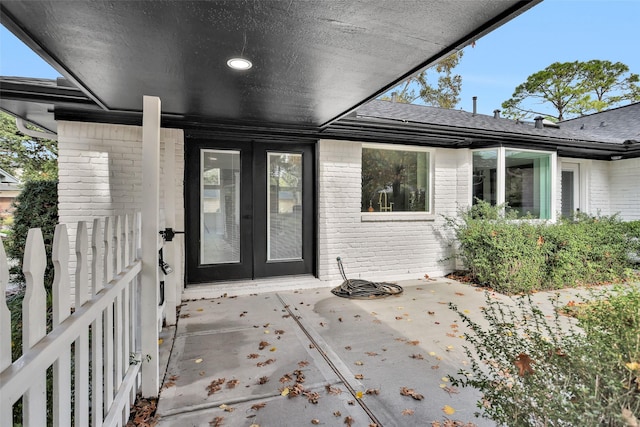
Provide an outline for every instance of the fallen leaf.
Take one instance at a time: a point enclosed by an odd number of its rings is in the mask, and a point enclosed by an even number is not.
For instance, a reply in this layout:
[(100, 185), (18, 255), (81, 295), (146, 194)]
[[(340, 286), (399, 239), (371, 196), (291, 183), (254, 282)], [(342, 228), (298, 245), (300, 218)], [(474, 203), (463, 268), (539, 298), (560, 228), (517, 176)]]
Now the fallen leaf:
[(364, 379), (364, 375), (362, 374), (356, 374), (355, 373), (354, 378), (359, 380)]
[(419, 345), (420, 341), (416, 340), (412, 340), (414, 341), (408, 341), (407, 344), (410, 345), (416, 346)]
[(522, 377), (528, 374), (533, 374), (534, 372), (533, 367), (532, 369), (531, 364), (535, 363), (528, 355), (524, 353), (520, 353), (516, 358), (513, 363), (518, 369), (518, 375)]
[(279, 381), (280, 383), (284, 383), (292, 381), (292, 377), (288, 374), (286, 374), (282, 376)]
[(333, 414), (336, 417), (340, 417), (342, 415), (340, 411), (334, 411)]
[(158, 345), (162, 345), (164, 341), (162, 338), (159, 338), (158, 341)]
[(347, 404), (351, 406), (354, 406), (355, 405), (355, 401), (353, 400), (349, 400), (351, 401), (347, 401)]
[(455, 413), (455, 409), (448, 405), (445, 405), (442, 409), (445, 414), (450, 415), (454, 414)]
[(273, 332), (277, 335), (281, 335), (285, 333), (285, 331), (283, 330), (276, 330)]
[(266, 384), (269, 380), (270, 379), (266, 376), (263, 376), (259, 378), (258, 383), (260, 385)]
[(455, 292), (455, 295), (460, 296), (464, 296), (464, 293), (460, 292)]
[(325, 387), (326, 392), (333, 395), (338, 395), (342, 393), (342, 389), (341, 389), (338, 387), (332, 387), (331, 385), (327, 384)]
[(409, 396), (416, 400), (423, 400), (424, 396), (418, 393), (413, 389), (412, 389), (405, 387), (401, 387), (400, 392), (401, 395), (405, 396)]
[(350, 416), (346, 416), (344, 420), (344, 424), (345, 424), (349, 427), (351, 427), (354, 422), (354, 419)]
[(263, 367), (271, 364), (272, 363), (276, 361), (276, 359), (267, 359), (267, 360), (263, 362), (259, 362), (255, 365), (258, 367)]
[(300, 361), (298, 362), (298, 366), (302, 368), (303, 367), (305, 367), (309, 365), (309, 362), (305, 360), (304, 361)]
[(364, 354), (368, 354), (366, 355), (373, 357), (378, 355), (378, 353), (374, 352), (367, 352)]
[(349, 351), (353, 348), (351, 346), (347, 346), (343, 347), (346, 348), (344, 349)]
[(363, 396), (363, 392), (361, 391), (357, 391), (355, 396), (357, 399), (361, 399)]
[(354, 363), (355, 365), (360, 366), (364, 365), (365, 364), (361, 361), (355, 361)]
[(213, 427), (221, 427), (224, 420), (224, 417), (218, 416), (213, 419), (213, 420), (209, 422), (209, 425)]
[(311, 424), (315, 425), (319, 425), (320, 424), (320, 420), (316, 419), (312, 419), (311, 422)]
[(258, 346), (259, 350), (262, 350), (270, 345), (271, 344), (266, 341), (261, 341)]
[(287, 396), (290, 392), (289, 388), (287, 387), (288, 388), (284, 388), (281, 393), (282, 396)]
[(365, 394), (370, 395), (378, 395), (380, 394), (380, 390), (378, 389), (367, 389), (365, 392)]
[(276, 347), (271, 347), (269, 351), (271, 352), (275, 352), (277, 350)]
[(396, 316), (395, 319), (398, 320), (403, 320), (403, 317), (401, 316)]
[(205, 310), (203, 308), (199, 308), (195, 311), (201, 312)]
[(232, 412), (236, 409), (233, 407), (231, 407), (225, 404), (223, 404), (218, 407), (226, 412)]
[(239, 380), (235, 379), (231, 380), (229, 380), (226, 385), (228, 387), (226, 388), (232, 389), (236, 387), (239, 383)]
[(252, 353), (247, 356), (248, 359), (255, 359), (260, 357), (260, 355), (258, 354)]
[(435, 315), (435, 312), (433, 311), (428, 311), (427, 313), (430, 315)]
[(199, 358), (195, 360), (195, 363), (198, 364), (202, 362), (204, 360), (201, 358)]
[(206, 388), (208, 392), (208, 396), (209, 396), (220, 390), (221, 390), (221, 386), (225, 383), (226, 379), (224, 378), (219, 378), (217, 379), (212, 381)]
[(259, 402), (261, 403), (256, 403), (252, 405), (251, 404), (251, 409), (255, 410), (253, 411), (258, 411), (268, 405), (264, 402)]
[(408, 357), (419, 360), (423, 360), (424, 358), (422, 354), (413, 354)]
[(402, 415), (405, 416), (409, 416), (414, 415), (415, 411), (411, 409), (405, 409), (402, 411)]
[(636, 362), (629, 362), (631, 363), (626, 363), (625, 365), (630, 371), (640, 370), (640, 363)]

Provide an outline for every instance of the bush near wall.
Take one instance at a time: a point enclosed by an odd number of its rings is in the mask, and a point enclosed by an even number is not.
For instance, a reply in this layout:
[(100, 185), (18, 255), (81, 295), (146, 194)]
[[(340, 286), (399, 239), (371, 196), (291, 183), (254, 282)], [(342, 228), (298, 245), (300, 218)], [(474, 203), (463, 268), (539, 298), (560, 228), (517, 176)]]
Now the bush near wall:
[(608, 283), (628, 279), (632, 272), (629, 254), (632, 247), (638, 245), (631, 237), (640, 236), (640, 223), (624, 223), (615, 216), (605, 216), (591, 217), (581, 214), (569, 219), (562, 219), (554, 224), (532, 220), (517, 220), (504, 210), (504, 206), (494, 206), (479, 200), (474, 206), (465, 210), (460, 210), (456, 218), (445, 217), (446, 223), (454, 232), (459, 248), (458, 254), (473, 279), (480, 284), (504, 293), (523, 293), (540, 290), (548, 290), (590, 284)]
[(15, 283), (24, 283), (24, 276), (22, 272), (22, 263), (29, 228), (40, 228), (42, 231), (48, 262), (45, 277), (45, 288), (50, 289), (53, 279), (53, 268), (51, 257), (53, 239), (55, 228), (58, 222), (57, 187), (57, 181), (42, 181), (28, 181), (24, 183), (22, 191), (14, 201), (15, 210), (13, 214), (14, 220), (10, 232), (7, 248), (8, 257), (19, 261), (19, 265), (11, 270)]

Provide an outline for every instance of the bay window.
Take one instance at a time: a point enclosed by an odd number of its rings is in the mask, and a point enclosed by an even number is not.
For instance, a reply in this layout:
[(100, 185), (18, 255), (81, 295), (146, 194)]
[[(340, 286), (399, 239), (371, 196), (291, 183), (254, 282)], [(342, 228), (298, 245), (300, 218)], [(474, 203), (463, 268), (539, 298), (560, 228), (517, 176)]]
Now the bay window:
[(555, 157), (554, 153), (504, 148), (489, 149), (473, 151), (472, 160), (473, 165), (472, 184), (473, 204), (478, 200), (482, 200), (494, 205), (506, 204), (506, 209), (516, 212), (518, 217), (531, 217), (541, 219), (553, 219), (553, 187), (552, 182), (554, 174)]

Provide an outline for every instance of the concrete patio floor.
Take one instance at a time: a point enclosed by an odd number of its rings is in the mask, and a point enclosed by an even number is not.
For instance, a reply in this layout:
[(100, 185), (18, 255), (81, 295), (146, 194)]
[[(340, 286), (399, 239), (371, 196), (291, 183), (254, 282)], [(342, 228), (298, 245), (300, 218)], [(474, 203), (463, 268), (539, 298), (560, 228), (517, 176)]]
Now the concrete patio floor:
[[(465, 329), (458, 317), (447, 305), (451, 301), (476, 321), (483, 319), (480, 308), (486, 304), (484, 290), (441, 277), (398, 282), (405, 289), (401, 295), (372, 300), (358, 300), (339, 298), (330, 293), (330, 288), (323, 288), (188, 301), (182, 307), (158, 405), (159, 426), (302, 426), (306, 425), (345, 426), (350, 416), (353, 426), (430, 426), (433, 421), (457, 420), (479, 426), (494, 426), (492, 421), (474, 417), (479, 394), (472, 389), (451, 389), (445, 377), (469, 365), (463, 349)], [(541, 293), (534, 296), (541, 308), (551, 310), (547, 294)], [(422, 401), (400, 394), (402, 386), (424, 396)], [(296, 395), (296, 378), (300, 379), (307, 395)], [(573, 291), (562, 296), (568, 300), (576, 295)], [(494, 293), (494, 298), (510, 299)]]

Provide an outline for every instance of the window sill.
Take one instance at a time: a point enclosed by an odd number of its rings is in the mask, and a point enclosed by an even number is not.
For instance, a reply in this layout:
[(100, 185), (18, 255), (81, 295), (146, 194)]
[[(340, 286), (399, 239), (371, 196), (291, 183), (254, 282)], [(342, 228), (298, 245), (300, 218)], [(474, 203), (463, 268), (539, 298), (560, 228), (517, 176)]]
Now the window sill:
[(413, 221), (435, 221), (436, 215), (431, 213), (423, 212), (361, 212), (361, 222), (390, 222)]

